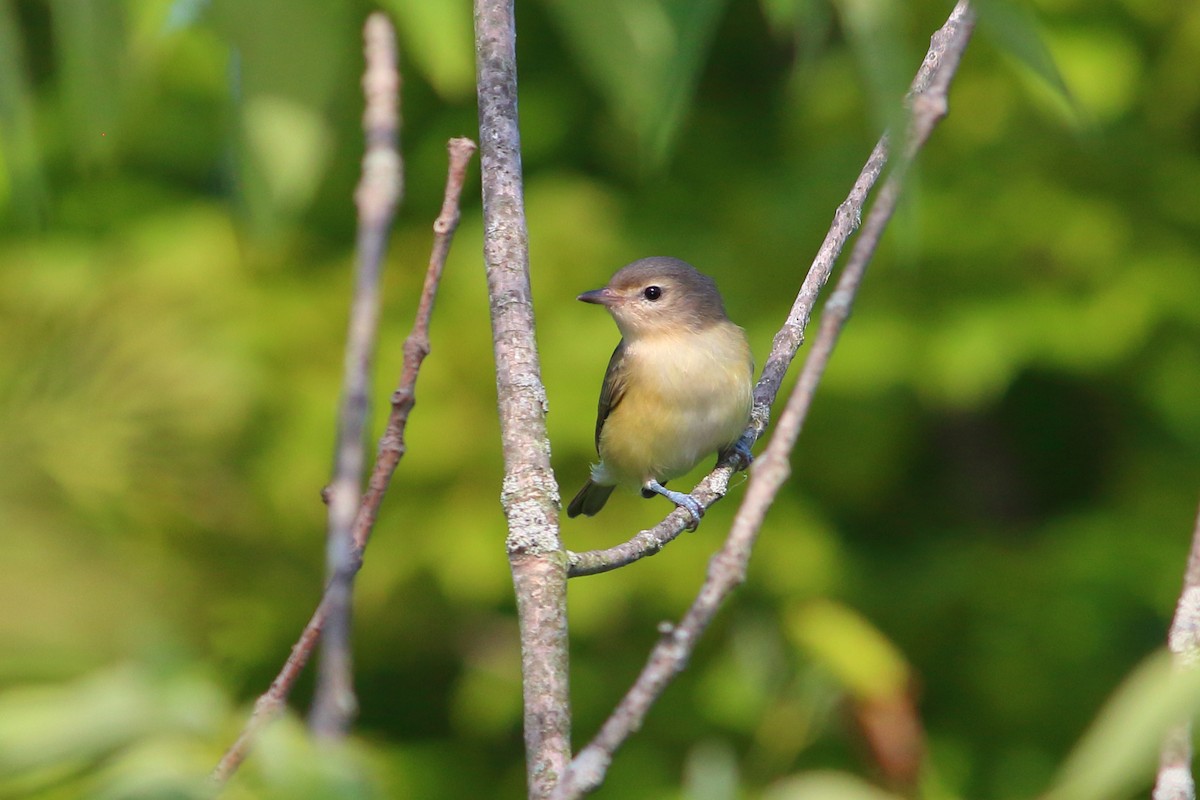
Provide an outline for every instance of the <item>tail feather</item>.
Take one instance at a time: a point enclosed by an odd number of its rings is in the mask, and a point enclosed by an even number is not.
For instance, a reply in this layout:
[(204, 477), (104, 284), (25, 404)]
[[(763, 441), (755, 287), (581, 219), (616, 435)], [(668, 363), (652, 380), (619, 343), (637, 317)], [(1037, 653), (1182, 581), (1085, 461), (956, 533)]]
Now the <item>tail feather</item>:
[(600, 485), (589, 479), (570, 503), (567, 510), (568, 517), (573, 518), (580, 515), (592, 516), (601, 510), (614, 490), (615, 486)]

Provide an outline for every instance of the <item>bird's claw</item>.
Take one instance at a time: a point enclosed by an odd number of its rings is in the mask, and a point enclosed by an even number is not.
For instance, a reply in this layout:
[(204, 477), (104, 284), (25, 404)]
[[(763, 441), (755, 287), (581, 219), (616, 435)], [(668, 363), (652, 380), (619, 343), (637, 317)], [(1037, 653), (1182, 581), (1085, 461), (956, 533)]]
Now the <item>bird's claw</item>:
[(691, 516), (691, 520), (687, 525), (688, 530), (693, 531), (697, 529), (701, 520), (703, 513), (701, 506), (691, 495), (683, 494), (679, 494), (678, 499), (672, 498), (673, 502), (676, 502), (677, 506), (683, 508), (688, 511)]
[(667, 489), (656, 481), (652, 480), (643, 486), (642, 490), (643, 496), (650, 496), (654, 494), (659, 494), (667, 498), (677, 506), (688, 511), (692, 520), (687, 525), (687, 530), (695, 530), (698, 526), (703, 515), (703, 510), (699, 502), (689, 494), (674, 491)]

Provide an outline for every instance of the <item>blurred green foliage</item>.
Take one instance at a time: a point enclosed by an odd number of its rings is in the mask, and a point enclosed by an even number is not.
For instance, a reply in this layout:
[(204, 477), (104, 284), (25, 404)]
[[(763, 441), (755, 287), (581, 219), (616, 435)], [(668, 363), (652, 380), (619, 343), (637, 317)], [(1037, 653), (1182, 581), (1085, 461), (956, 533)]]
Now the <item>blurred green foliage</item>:
[[(1135, 0), (990, 2), (952, 91), (951, 114), (929, 145), (837, 351), (794, 459), (794, 478), (770, 513), (746, 583), (640, 733), (620, 753), (598, 798), (885, 798), (843, 702), (876, 674), (914, 676), (931, 753), (922, 793), (932, 797), (1117, 797), (1144, 790), (1165, 709), (1194, 706), (1196, 691), (1141, 670), (1084, 739), (1104, 699), (1165, 638), (1200, 487), (1200, 6)], [(327, 476), (353, 254), (353, 189), (360, 157), (359, 27), (370, 7), (351, 0), (11, 0), (0, 4), (0, 437), (0, 797), (193, 798), (316, 604), (323, 572), (321, 488)], [(761, 361), (824, 232), (950, 2), (779, 0), (589, 2), (546, 0), (518, 4), (522, 126), (534, 288), (556, 470), (568, 494), (587, 474), (596, 390), (617, 333), (606, 315), (572, 300), (626, 262), (650, 254), (679, 255), (714, 275)], [(443, 284), (408, 445), (358, 584), (355, 624), (361, 735), (342, 752), (315, 752), (294, 718), (271, 729), (231, 786), (228, 797), (521, 797), (520, 658), (498, 498), (501, 473), (476, 181)], [(378, 430), (416, 301), (443, 181), (445, 139), (475, 133), (470, 9), (463, 3), (388, 0), (403, 44), (407, 199), (391, 250), (375, 393)], [(586, 741), (639, 670), (660, 620), (677, 618), (692, 597), (742, 492), (737, 480), (730, 498), (664, 553), (616, 573), (570, 585), (575, 740)], [(608, 545), (662, 517), (666, 505), (622, 494), (598, 518), (564, 523), (571, 549)]]

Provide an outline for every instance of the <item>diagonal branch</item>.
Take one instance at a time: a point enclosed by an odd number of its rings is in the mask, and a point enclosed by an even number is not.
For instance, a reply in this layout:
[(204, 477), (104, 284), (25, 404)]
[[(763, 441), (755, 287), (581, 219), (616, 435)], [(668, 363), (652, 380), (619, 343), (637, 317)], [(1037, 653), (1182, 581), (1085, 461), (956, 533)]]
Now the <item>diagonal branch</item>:
[(546, 798), (570, 757), (570, 730), (566, 596), (567, 565), (558, 527), (559, 492), (551, 467), (545, 421), (547, 403), (539, 367), (529, 275), (527, 230), (524, 211), (518, 124), (514, 0), (475, 0), (475, 26), (484, 226), (484, 248), (496, 367), (498, 406), (505, 470), (501, 499), (508, 525), (506, 547), (513, 576), (521, 634), (525, 734), (529, 798)]
[[(1169, 633), (1168, 643), (1176, 670), (1192, 670), (1200, 663), (1200, 514), (1197, 515), (1183, 586)], [(1191, 770), (1192, 742), (1190, 723), (1186, 720), (1180, 722), (1167, 733), (1161, 748), (1160, 763), (1152, 796), (1153, 800), (1195, 800), (1195, 785)]]
[(711, 559), (704, 584), (679, 625), (665, 631), (636, 681), (590, 743), (571, 762), (553, 796), (557, 800), (579, 797), (599, 787), (616, 750), (641, 726), (648, 711), (676, 675), (683, 670), (697, 642), (728, 595), (744, 580), (751, 551), (768, 508), (790, 473), (789, 458), (809, 410), (814, 391), (824, 371), (868, 263), (895, 208), (903, 178), (911, 161), (947, 110), (947, 89), (973, 30), (974, 15), (965, 0), (960, 0), (944, 27), (935, 34), (926, 64), (933, 64), (928, 84), (911, 94), (910, 129), (906, 147), (869, 214), (833, 295), (825, 305), (819, 332), (770, 442), (755, 466), (744, 498), (723, 548)]
[(377, 513), (395, 468), (406, 451), (404, 434), (410, 412), (415, 404), (415, 387), (417, 376), (424, 359), (430, 352), (429, 327), (439, 284), (460, 218), (459, 204), (468, 166), (477, 148), (475, 142), (467, 138), (451, 138), (447, 143), (449, 162), (442, 207), (433, 224), (434, 239), (422, 291), (412, 329), (403, 346), (404, 358), (397, 387), (391, 398), (392, 411), (378, 447), (377, 459), (355, 521), (354, 544), (357, 551), (365, 549), (376, 519)]
[[(435, 238), (413, 328), (404, 344), (404, 360), (397, 387), (391, 398), (391, 410), (385, 432), (379, 443), (374, 467), (355, 519), (353, 561), (355, 571), (359, 568), (381, 504), (395, 469), (406, 451), (404, 435), (409, 415), (415, 403), (414, 389), (421, 364), (430, 351), (428, 329), (439, 283), (459, 219), (459, 203), (467, 167), (476, 147), (470, 139), (451, 139), (448, 145), (450, 163), (442, 209), (433, 226)], [(328, 610), (328, 597), (326, 593), (293, 647), (289, 657), (269, 688), (256, 702), (251, 716), (239, 736), (212, 772), (210, 780), (219, 786), (227, 782), (245, 758), (259, 730), (282, 711), (292, 688), (307, 662), (321, 634)]]
[[(804, 340), (805, 332), (820, 292), (827, 282), (847, 240), (858, 229), (866, 199), (882, 173), (890, 156), (889, 136), (885, 133), (876, 144), (846, 198), (836, 209), (833, 221), (808, 271), (787, 318), (775, 336), (761, 376), (755, 388), (752, 418), (742, 440), (752, 446), (768, 426), (771, 409), (786, 373)], [(624, 566), (658, 552), (682, 533), (691, 517), (684, 511), (675, 510), (653, 528), (641, 531), (629, 540), (611, 548), (582, 552), (568, 551), (570, 577), (597, 574)], [(706, 509), (725, 496), (731, 475), (746, 466), (735, 454), (732, 459), (721, 463), (696, 486), (691, 495)], [(930, 47), (910, 86), (909, 98), (918, 98), (927, 94), (944, 50), (944, 27), (932, 38)]]

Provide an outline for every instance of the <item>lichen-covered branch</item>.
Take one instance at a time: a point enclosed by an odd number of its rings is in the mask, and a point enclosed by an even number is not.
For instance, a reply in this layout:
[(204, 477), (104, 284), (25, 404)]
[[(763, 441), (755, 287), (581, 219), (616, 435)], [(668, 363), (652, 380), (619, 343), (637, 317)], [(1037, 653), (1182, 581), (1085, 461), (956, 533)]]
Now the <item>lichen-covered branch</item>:
[(546, 798), (570, 756), (566, 592), (567, 564), (558, 529), (559, 494), (552, 470), (545, 424), (546, 400), (536, 344), (530, 283), (517, 110), (515, 27), (512, 0), (475, 0), (475, 25), (484, 225), (484, 247), (496, 367), (498, 405), (505, 469), (501, 500), (508, 524), (507, 549), (514, 582), (521, 633), (525, 712), (524, 719), (529, 797)]

